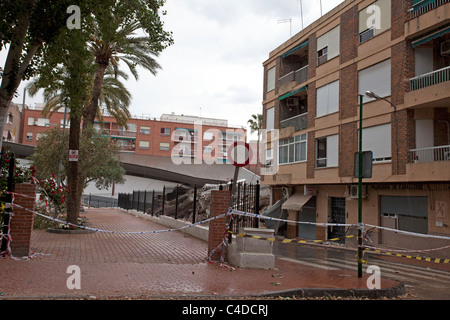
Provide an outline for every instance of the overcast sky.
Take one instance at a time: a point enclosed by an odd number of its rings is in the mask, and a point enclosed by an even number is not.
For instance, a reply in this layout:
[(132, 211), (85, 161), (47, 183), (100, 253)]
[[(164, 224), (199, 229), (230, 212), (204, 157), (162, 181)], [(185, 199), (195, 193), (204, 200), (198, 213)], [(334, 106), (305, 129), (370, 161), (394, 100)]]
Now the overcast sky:
[[(279, 20), (292, 19), (291, 29), (293, 35), (302, 30), (302, 21), (300, 12), (300, 0), (167, 0), (164, 8), (168, 13), (163, 18), (166, 30), (173, 32), (174, 44), (161, 53), (157, 60), (163, 66), (156, 76), (141, 71), (138, 82), (131, 78), (126, 85), (134, 96), (130, 110), (133, 115), (144, 115), (158, 118), (164, 113), (171, 113), (226, 119), (232, 125), (247, 126), (247, 121), (253, 114), (262, 112), (263, 69), (262, 64), (269, 56), (269, 52), (290, 38), (290, 23), (279, 23)], [(302, 0), (303, 18), (304, 28), (320, 17), (320, 0)], [(322, 13), (325, 14), (344, 0), (322, 0)], [(43, 102), (41, 95), (33, 98), (26, 96), (26, 104), (33, 105), (37, 102)], [(14, 102), (22, 103), (23, 83)], [(1, 64), (4, 65), (4, 51), (1, 55)]]

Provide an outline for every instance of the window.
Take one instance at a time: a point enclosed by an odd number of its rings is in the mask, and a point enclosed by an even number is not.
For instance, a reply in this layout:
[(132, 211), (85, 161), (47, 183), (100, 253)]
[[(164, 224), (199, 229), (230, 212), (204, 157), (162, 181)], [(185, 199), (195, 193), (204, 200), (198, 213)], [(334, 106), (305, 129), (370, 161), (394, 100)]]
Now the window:
[(50, 120), (47, 118), (38, 118), (37, 125), (40, 126), (48, 126), (46, 125), (50, 124)]
[[(303, 134), (288, 139), (280, 140), (279, 145), (279, 164), (285, 164), (306, 161), (307, 159), (307, 134)], [(270, 153), (271, 158), (273, 157), (271, 151)]]
[(271, 108), (266, 110), (266, 130), (273, 130), (274, 128), (274, 114), (275, 108), (273, 107)]
[(203, 137), (204, 140), (209, 141), (213, 140), (214, 136), (213, 132), (209, 131), (205, 131)]
[(33, 139), (33, 133), (31, 132), (27, 132), (26, 139), (28, 141), (32, 141)]
[(338, 166), (338, 135), (334, 135), (325, 137), (316, 139), (316, 168), (329, 167), (334, 167)]
[(128, 130), (126, 131), (133, 132), (137, 132), (137, 124), (136, 124), (130, 123), (132, 124), (127, 124)]
[(36, 141), (37, 141), (45, 134), (43, 133), (37, 133), (36, 136)]
[(317, 104), (316, 116), (319, 117), (339, 111), (339, 80), (334, 82), (333, 82), (317, 89), (317, 99), (316, 106)]
[(148, 141), (139, 141), (139, 148), (144, 149), (149, 149), (150, 147), (150, 142)]
[(165, 135), (166, 136), (170, 135), (171, 131), (170, 128), (161, 128), (161, 135)]
[(374, 98), (370, 98), (365, 95), (365, 91), (371, 91), (375, 93), (381, 97), (386, 97), (391, 95), (391, 59), (388, 59), (363, 70), (359, 71), (358, 76), (358, 92), (364, 96), (363, 103), (375, 100)]
[(362, 135), (362, 145), (363, 151), (373, 151), (373, 161), (376, 162), (388, 161), (391, 160), (391, 124), (390, 123), (366, 128), (363, 128)]
[(328, 32), (317, 39), (317, 48), (318, 66), (338, 56), (340, 51), (340, 26), (338, 26)]
[(267, 92), (269, 92), (275, 89), (275, 84), (276, 70), (275, 66), (267, 71)]
[(371, 5), (367, 7), (359, 12), (359, 42), (362, 43), (374, 37), (391, 28), (391, 0), (378, 0)]
[(162, 142), (160, 144), (160, 150), (167, 151), (165, 150), (170, 150), (170, 143)]
[(13, 124), (13, 121), (14, 117), (12, 113), (9, 113), (7, 117), (7, 122), (5, 123), (9, 124)]
[(150, 133), (150, 127), (145, 126), (141, 126), (140, 129), (140, 134), (142, 134), (149, 135)]
[(28, 125), (30, 126), (34, 125), (34, 117), (28, 117)]
[[(64, 128), (64, 120), (65, 122), (65, 128), (70, 128), (70, 121), (66, 119), (65, 121), (65, 119), (61, 119), (60, 122), (60, 127), (63, 128)], [(99, 132), (102, 130), (98, 129)]]

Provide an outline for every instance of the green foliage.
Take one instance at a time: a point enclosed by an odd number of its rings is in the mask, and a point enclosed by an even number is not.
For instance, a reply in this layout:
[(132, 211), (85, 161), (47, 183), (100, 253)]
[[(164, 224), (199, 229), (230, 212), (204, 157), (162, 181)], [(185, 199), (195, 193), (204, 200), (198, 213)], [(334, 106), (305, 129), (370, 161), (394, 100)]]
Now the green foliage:
[[(119, 148), (108, 138), (102, 136), (92, 128), (88, 128), (83, 131), (80, 141), (79, 158), (79, 175), (83, 180), (85, 187), (91, 180), (95, 182), (97, 188), (101, 189), (108, 188), (114, 183), (120, 183), (124, 182), (125, 171), (122, 167), (119, 160)], [(34, 154), (31, 158), (37, 170), (36, 177), (42, 180), (50, 179), (53, 175), (58, 176), (58, 169), (61, 163), (61, 176), (65, 181), (68, 163), (68, 134), (63, 132), (58, 129), (53, 129), (44, 133), (40, 138)]]

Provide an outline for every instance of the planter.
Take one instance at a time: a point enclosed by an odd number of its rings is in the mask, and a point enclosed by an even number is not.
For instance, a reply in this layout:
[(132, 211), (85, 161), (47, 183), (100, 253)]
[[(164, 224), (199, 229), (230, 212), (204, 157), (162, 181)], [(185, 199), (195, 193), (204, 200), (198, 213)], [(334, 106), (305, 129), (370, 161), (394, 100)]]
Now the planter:
[(46, 231), (51, 233), (66, 234), (86, 234), (93, 233), (97, 232), (95, 230), (77, 229), (72, 229), (54, 228), (47, 228), (47, 230)]

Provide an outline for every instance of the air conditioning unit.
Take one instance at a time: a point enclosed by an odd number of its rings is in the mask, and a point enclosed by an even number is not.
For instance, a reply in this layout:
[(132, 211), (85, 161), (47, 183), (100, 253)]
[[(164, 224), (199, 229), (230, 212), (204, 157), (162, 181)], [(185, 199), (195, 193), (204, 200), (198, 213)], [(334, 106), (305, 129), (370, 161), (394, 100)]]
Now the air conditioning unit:
[(443, 55), (450, 56), (450, 40), (446, 40), (448, 41), (444, 41), (441, 45), (441, 55)]
[(299, 99), (297, 98), (287, 98), (286, 101), (286, 106), (289, 107), (297, 107), (299, 104)]
[[(359, 199), (359, 192), (358, 194), (359, 189), (358, 185), (350, 185), (349, 188), (349, 199)], [(366, 198), (367, 196), (367, 187), (363, 185), (362, 190), (362, 198)]]

